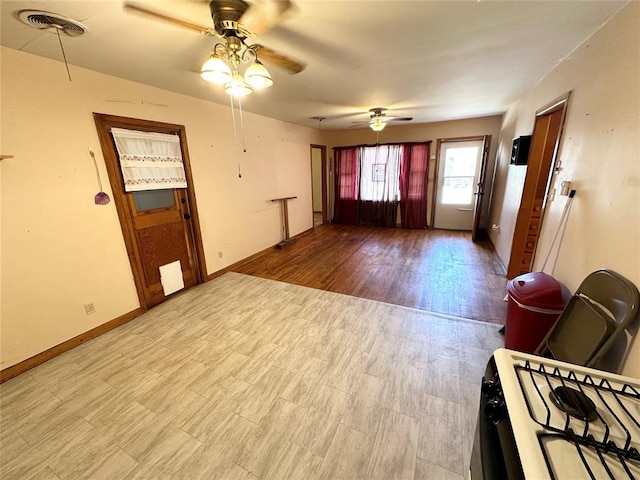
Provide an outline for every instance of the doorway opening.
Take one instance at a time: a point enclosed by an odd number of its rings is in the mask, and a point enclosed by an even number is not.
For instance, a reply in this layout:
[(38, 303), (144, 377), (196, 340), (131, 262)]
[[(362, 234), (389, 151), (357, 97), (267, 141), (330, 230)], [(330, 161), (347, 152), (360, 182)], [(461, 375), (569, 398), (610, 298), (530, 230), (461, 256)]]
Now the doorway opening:
[[(171, 293), (166, 287), (171, 272), (171, 281), (179, 278), (185, 289), (206, 280), (206, 269), (199, 222), (184, 126), (94, 113), (94, 118), (123, 234), (142, 311), (147, 310), (165, 300)], [(187, 185), (187, 188), (171, 188), (156, 190), (126, 191), (118, 152), (112, 132), (114, 128), (178, 136)], [(160, 267), (166, 272), (164, 286)]]
[(553, 174), (557, 169), (556, 163), (570, 92), (569, 92), (537, 111), (531, 142), (526, 173), (520, 206), (518, 211), (507, 273), (509, 279), (528, 272), (532, 269), (550, 187)]
[(311, 144), (311, 171), (312, 193), (312, 204), (313, 226), (315, 228), (327, 223), (327, 173), (326, 146), (316, 145)]
[(472, 231), (472, 239), (475, 240), (478, 234), (483, 201), (487, 162), (490, 145), (490, 136), (485, 136), (438, 139), (437, 146), (435, 174), (437, 178), (434, 189), (432, 207), (433, 226), (437, 229)]

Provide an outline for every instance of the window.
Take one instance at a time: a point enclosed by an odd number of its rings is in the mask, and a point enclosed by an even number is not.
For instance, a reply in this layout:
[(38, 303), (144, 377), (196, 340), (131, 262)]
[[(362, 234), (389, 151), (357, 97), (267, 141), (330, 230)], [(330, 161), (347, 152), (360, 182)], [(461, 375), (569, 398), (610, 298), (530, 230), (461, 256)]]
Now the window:
[(401, 145), (381, 145), (372, 147), (364, 147), (361, 151), (361, 155), (360, 168), (362, 173), (360, 179), (360, 199), (367, 201), (397, 201), (400, 197), (400, 191), (399, 178), (401, 155)]
[(429, 166), (429, 142), (364, 146), (335, 147), (335, 186), (334, 223), (365, 224), (395, 227), (399, 205), (402, 215), (402, 226), (406, 228), (427, 228), (426, 197)]
[(150, 190), (136, 191), (132, 192), (136, 210), (138, 212), (164, 208), (170, 208), (175, 206), (174, 189), (163, 189), (161, 190)]
[(444, 168), (442, 198), (441, 204), (458, 205), (470, 205), (473, 200), (474, 180), (476, 171), (478, 154), (478, 147), (465, 147), (461, 148), (448, 148)]

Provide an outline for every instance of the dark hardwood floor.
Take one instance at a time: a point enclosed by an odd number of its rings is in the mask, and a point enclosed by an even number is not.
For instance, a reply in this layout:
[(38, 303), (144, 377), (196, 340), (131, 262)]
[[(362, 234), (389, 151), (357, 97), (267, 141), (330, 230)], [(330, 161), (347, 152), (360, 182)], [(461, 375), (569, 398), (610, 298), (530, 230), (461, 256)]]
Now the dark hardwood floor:
[(229, 267), (231, 271), (378, 301), (504, 325), (507, 304), (503, 301), (506, 291), (505, 271), (489, 240), (472, 243), (470, 233), (438, 230), (411, 230), (342, 225), (322, 225), (284, 249), (274, 249), (265, 254)]

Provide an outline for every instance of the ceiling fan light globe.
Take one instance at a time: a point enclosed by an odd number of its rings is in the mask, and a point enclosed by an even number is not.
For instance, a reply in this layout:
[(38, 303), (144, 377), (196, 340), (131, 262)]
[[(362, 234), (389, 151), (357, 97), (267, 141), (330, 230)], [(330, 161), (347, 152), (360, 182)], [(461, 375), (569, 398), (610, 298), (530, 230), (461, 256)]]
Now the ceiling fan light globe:
[(232, 79), (231, 69), (222, 59), (216, 55), (212, 55), (203, 65), (201, 69), (201, 77), (207, 81), (216, 84), (224, 84), (230, 82)]
[(373, 131), (377, 132), (382, 131), (385, 127), (387, 123), (387, 122), (379, 118), (375, 119), (370, 122), (370, 127)]
[(252, 87), (246, 83), (240, 75), (236, 72), (233, 76), (231, 81), (228, 82), (225, 86), (225, 93), (234, 97), (239, 98), (243, 97), (252, 93)]
[(245, 72), (244, 78), (246, 83), (252, 87), (257, 89), (261, 89), (269, 87), (274, 84), (270, 74), (264, 65), (256, 61), (249, 66)]

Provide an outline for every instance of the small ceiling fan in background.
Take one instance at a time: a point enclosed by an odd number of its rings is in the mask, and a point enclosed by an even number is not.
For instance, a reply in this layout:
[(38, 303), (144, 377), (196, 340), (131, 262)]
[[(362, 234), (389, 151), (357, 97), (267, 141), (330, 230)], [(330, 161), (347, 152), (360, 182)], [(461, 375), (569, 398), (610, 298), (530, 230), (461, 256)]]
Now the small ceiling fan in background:
[[(290, 0), (255, 0), (250, 4), (242, 0), (213, 0), (209, 3), (213, 27), (208, 27), (172, 16), (151, 8), (144, 4), (126, 1), (123, 6), (127, 10), (142, 14), (212, 37), (217, 37), (225, 41), (215, 45), (209, 58), (203, 65), (201, 71), (202, 78), (212, 83), (225, 85), (225, 92), (234, 97), (242, 97), (249, 94), (255, 89), (265, 88), (273, 85), (273, 80), (261, 60), (268, 62), (292, 74), (300, 73), (305, 68), (303, 64), (260, 44), (249, 44), (245, 41), (278, 26), (294, 8)], [(239, 67), (243, 64), (248, 64), (243, 76), (240, 72)]]
[(382, 131), (389, 122), (405, 122), (412, 121), (414, 117), (401, 117), (387, 116), (386, 114), (387, 108), (379, 107), (374, 107), (369, 110), (370, 117), (369, 121), (353, 122), (353, 127), (362, 126), (368, 124), (373, 131), (378, 132)]

